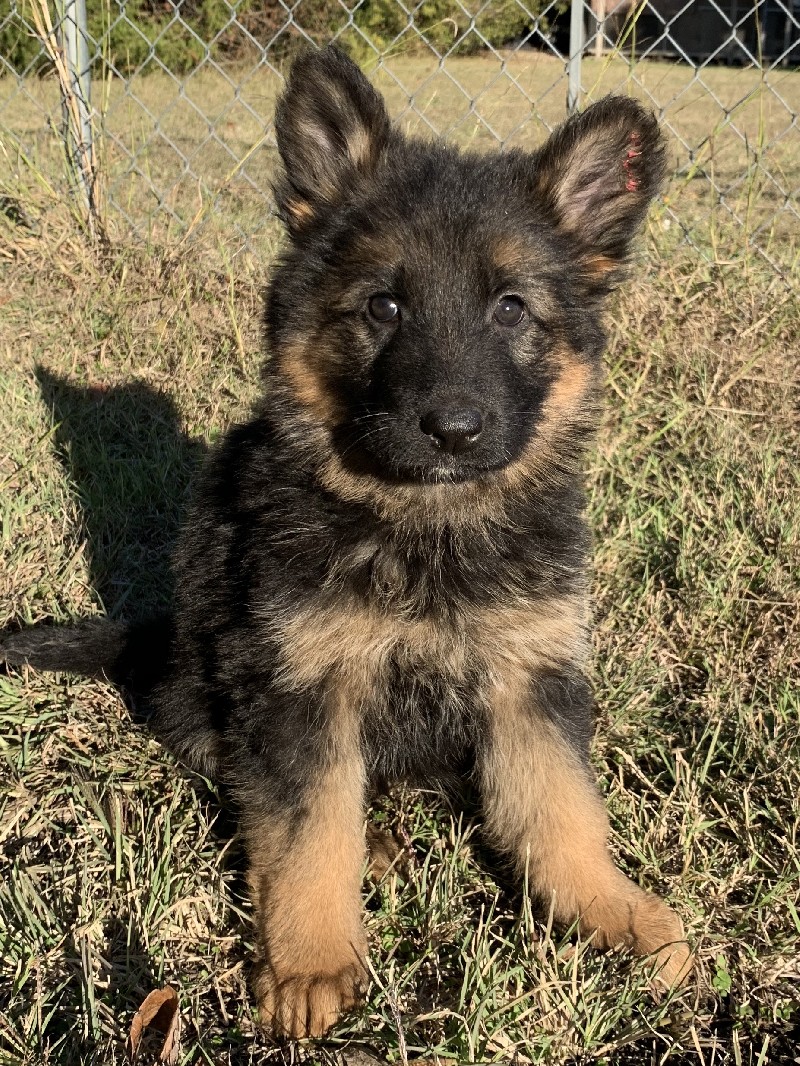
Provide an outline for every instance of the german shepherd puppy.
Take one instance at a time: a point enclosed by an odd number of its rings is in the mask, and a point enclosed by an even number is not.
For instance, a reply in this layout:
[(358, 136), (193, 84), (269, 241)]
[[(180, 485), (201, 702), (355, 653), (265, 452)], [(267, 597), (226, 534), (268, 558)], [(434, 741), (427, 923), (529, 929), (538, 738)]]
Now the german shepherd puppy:
[(254, 984), (262, 1020), (280, 1034), (317, 1037), (357, 1001), (366, 974), (360, 888), (365, 855), (364, 817), (371, 793), (401, 779), (431, 785), (467, 773), (480, 793), (487, 837), (563, 923), (575, 921), (599, 946), (625, 945), (652, 956), (665, 985), (682, 979), (692, 962), (677, 915), (618, 871), (606, 847), (608, 820), (587, 759), (593, 717), (588, 657), (587, 551), (581, 466), (597, 420), (604, 298), (621, 276), (631, 241), (663, 179), (665, 148), (654, 117), (630, 98), (606, 98), (563, 124), (538, 151), (478, 155), (406, 137), (391, 124), (381, 97), (347, 56), (331, 47), (297, 60), (276, 112), (276, 133), (284, 170), (275, 194), (290, 237), (267, 294), (265, 390), (250, 422), (231, 429), (205, 466), (176, 554), (176, 601), (170, 616), (136, 628), (108, 622), (69, 630), (37, 629), (7, 638), (1, 653), (7, 662), (105, 676), (125, 686), (149, 708), (153, 730), (178, 757), (228, 781), (239, 805), (260, 946)]

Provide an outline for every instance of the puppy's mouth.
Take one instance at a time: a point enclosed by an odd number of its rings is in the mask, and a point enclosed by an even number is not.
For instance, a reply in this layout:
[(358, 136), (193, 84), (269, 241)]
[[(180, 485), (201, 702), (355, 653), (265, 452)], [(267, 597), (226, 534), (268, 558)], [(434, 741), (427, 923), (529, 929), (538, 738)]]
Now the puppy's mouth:
[(480, 447), (455, 448), (442, 446), (420, 434), (408, 434), (396, 420), (372, 421), (369, 433), (364, 433), (359, 425), (343, 426), (334, 434), (334, 445), (341, 463), (354, 473), (370, 476), (387, 483), (424, 486), (455, 485), (488, 480), (510, 463), (511, 457), (500, 441), (482, 440)]
[(466, 462), (450, 456), (442, 456), (431, 462), (411, 466), (397, 470), (398, 476), (419, 484), (443, 485), (450, 484), (458, 484), (486, 480), (504, 467), (506, 463), (494, 463)]
[(373, 476), (390, 483), (407, 485), (430, 486), (462, 485), (489, 480), (501, 467), (484, 467), (440, 464), (412, 465), (381, 464), (373, 469)]

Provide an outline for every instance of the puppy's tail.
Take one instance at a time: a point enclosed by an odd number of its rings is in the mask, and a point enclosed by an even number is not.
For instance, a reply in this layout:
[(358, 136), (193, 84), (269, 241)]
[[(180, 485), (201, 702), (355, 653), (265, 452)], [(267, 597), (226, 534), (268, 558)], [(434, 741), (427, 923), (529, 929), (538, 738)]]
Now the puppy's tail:
[(129, 624), (105, 620), (64, 627), (41, 624), (4, 637), (0, 642), (0, 661), (13, 665), (29, 665), (37, 669), (67, 672), (109, 680), (138, 694), (144, 694), (162, 677), (170, 656), (173, 626), (170, 614), (163, 614), (141, 623)]

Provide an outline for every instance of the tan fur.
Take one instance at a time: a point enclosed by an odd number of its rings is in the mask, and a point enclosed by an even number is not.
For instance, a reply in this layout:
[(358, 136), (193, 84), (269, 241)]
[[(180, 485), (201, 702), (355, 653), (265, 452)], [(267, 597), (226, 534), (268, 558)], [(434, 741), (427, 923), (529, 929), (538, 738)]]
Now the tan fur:
[(320, 465), (319, 478), (323, 486), (342, 500), (369, 504), (378, 516), (388, 521), (398, 522), (412, 529), (445, 519), (452, 525), (477, 527), (493, 520), (502, 520), (505, 508), (504, 495), (496, 480), (490, 482), (390, 485), (368, 475), (348, 470), (337, 455), (329, 454)]
[(473, 625), (473, 636), (477, 652), (484, 660), (487, 673), (491, 677), (528, 675), (534, 666), (553, 665), (565, 662), (584, 663), (588, 656), (588, 614), (585, 601), (576, 597), (534, 603), (523, 602), (484, 609), (476, 613)]
[(511, 273), (522, 268), (530, 269), (531, 250), (527, 243), (510, 236), (504, 236), (493, 243), (489, 253), (490, 261), (500, 273), (507, 272)]
[(314, 212), (312, 207), (307, 201), (296, 198), (292, 198), (287, 201), (285, 205), (285, 210), (289, 215), (292, 222), (297, 228), (301, 228), (314, 218)]
[(567, 350), (563, 350), (558, 357), (558, 375), (549, 392), (544, 404), (542, 422), (537, 431), (547, 438), (553, 435), (550, 430), (571, 416), (583, 405), (593, 381), (592, 367)]
[[(554, 189), (557, 208), (562, 220), (562, 227), (569, 232), (576, 232), (579, 236), (585, 224), (585, 218), (581, 196), (587, 177), (587, 162), (602, 156), (605, 138), (601, 132), (590, 135), (585, 135), (566, 150), (559, 161), (559, 179)], [(552, 175), (542, 172), (541, 179), (545, 184), (552, 180)]]
[(310, 356), (313, 341), (295, 343), (282, 349), (280, 360), (280, 371), (289, 383), (295, 398), (313, 417), (316, 422), (330, 428), (340, 420), (340, 414), (332, 394), (326, 387)]
[(619, 267), (619, 263), (610, 257), (603, 255), (585, 256), (581, 263), (588, 273), (597, 277), (605, 276)]
[(354, 166), (359, 169), (367, 168), (373, 161), (375, 154), (375, 145), (371, 132), (359, 124), (352, 129), (347, 138), (347, 152)]
[(542, 708), (528, 706), (527, 687), (513, 682), (496, 684), (487, 695), (491, 737), (482, 771), (484, 800), (488, 831), (495, 844), (512, 856), (519, 874), (527, 873), (531, 890), (553, 908), (555, 920), (566, 925), (579, 918), (582, 933), (593, 936), (598, 946), (629, 945), (636, 954), (654, 956), (660, 982), (670, 985), (685, 978), (692, 966), (680, 919), (657, 897), (644, 892), (617, 869), (607, 849), (608, 819), (602, 800), (582, 764)]
[(466, 611), (448, 623), (427, 617), (415, 618), (401, 612), (367, 606), (361, 601), (321, 597), (314, 606), (293, 612), (280, 629), (283, 685), (292, 690), (313, 686), (333, 674), (365, 700), (383, 680), (390, 658), (411, 670), (427, 664), (458, 682), (468, 666), (480, 664), (489, 676), (511, 672), (516, 676), (536, 665), (552, 665), (566, 661), (583, 661), (587, 655), (586, 610), (583, 601), (567, 598), (536, 602), (521, 599), (516, 603)]
[[(494, 242), (489, 252), (490, 260), (499, 276), (508, 275), (511, 279), (521, 274), (525, 278), (530, 274), (531, 258), (530, 245), (512, 236), (504, 236)], [(546, 320), (558, 314), (558, 306), (551, 292), (540, 284), (534, 291), (530, 299), (538, 317)], [(515, 292), (513, 283), (508, 293)]]
[(378, 233), (362, 231), (352, 235), (351, 254), (359, 263), (366, 275), (373, 270), (381, 274), (400, 266), (425, 238), (415, 231), (413, 243), (409, 242), (409, 234), (400, 229), (394, 231), (384, 228)]
[[(345, 131), (344, 149), (355, 170), (365, 170), (374, 162), (377, 150), (371, 130), (359, 122)], [(339, 151), (339, 146), (334, 147), (315, 114), (298, 114), (296, 136), (310, 145), (315, 145), (326, 154)], [(315, 200), (332, 204), (340, 199), (342, 190), (338, 184), (323, 172), (316, 172)], [(316, 212), (315, 206), (295, 195), (285, 204), (293, 222), (300, 228), (313, 218)], [(346, 109), (348, 101), (333, 84), (328, 85), (329, 105)]]
[[(376, 147), (372, 131), (360, 121), (355, 120), (345, 126), (340, 132), (344, 141), (343, 146), (353, 166), (357, 169), (367, 166), (374, 158)], [(329, 82), (327, 86), (328, 100), (328, 107), (343, 114), (348, 114), (350, 99), (335, 83)], [(309, 124), (310, 135), (319, 141), (330, 152), (331, 146), (328, 140), (318, 131), (316, 122), (312, 120)]]
[(458, 675), (462, 672), (466, 661), (466, 646), (463, 636), (430, 620), (409, 620), (398, 614), (365, 607), (361, 601), (349, 600), (326, 602), (322, 600), (316, 606), (292, 613), (281, 629), (280, 643), (283, 660), (282, 679), (287, 688), (306, 688), (319, 682), (335, 670), (337, 676), (346, 679), (350, 690), (368, 693), (382, 681), (390, 659), (393, 655), (409, 668), (423, 660), (435, 660), (443, 671)]
[(358, 721), (347, 698), (340, 692), (334, 696), (339, 705), (333, 725), (327, 766), (308, 793), (308, 803), (294, 827), (289, 819), (244, 826), (250, 862), (249, 877), (263, 959), (254, 979), (261, 1020), (279, 1033), (294, 1037), (321, 1036), (335, 1021), (340, 1012), (354, 1006), (365, 983), (366, 940), (361, 921), (361, 877), (365, 854), (363, 823), (365, 796), (365, 773), (358, 746)]
[(513, 489), (537, 480), (547, 480), (549, 467), (561, 460), (560, 440), (576, 422), (594, 421), (595, 412), (593, 395), (596, 385), (596, 374), (592, 367), (566, 347), (553, 356), (558, 373), (548, 393), (533, 437), (519, 458), (505, 469), (504, 478), (506, 485)]

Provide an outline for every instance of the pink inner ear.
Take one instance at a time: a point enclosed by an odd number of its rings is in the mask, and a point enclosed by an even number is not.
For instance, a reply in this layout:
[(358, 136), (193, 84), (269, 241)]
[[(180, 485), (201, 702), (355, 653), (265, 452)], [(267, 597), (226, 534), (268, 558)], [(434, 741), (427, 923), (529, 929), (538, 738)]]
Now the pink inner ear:
[(623, 167), (627, 175), (627, 179), (625, 187), (627, 191), (633, 192), (638, 190), (639, 186), (639, 182), (632, 170), (633, 160), (642, 155), (639, 149), (640, 141), (640, 137), (638, 133), (632, 132), (628, 138), (630, 146), (627, 151), (625, 160), (623, 162)]

